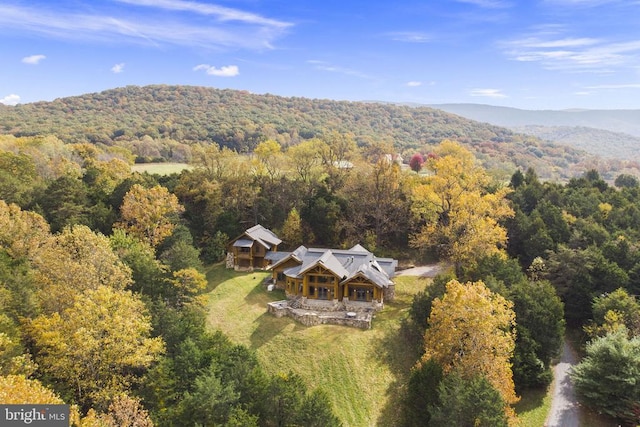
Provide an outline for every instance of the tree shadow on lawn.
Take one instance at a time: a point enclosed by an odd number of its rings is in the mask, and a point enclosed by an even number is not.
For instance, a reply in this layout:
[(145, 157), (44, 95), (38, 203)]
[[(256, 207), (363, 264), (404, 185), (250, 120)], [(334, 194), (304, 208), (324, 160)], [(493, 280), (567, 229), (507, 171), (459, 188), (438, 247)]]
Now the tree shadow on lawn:
[[(398, 426), (402, 424), (403, 405), (403, 401), (405, 390), (410, 374), (412, 368), (420, 357), (420, 350), (409, 338), (409, 334), (403, 322), (399, 322), (398, 326), (389, 327), (384, 336), (377, 344), (375, 349), (376, 355), (389, 366), (390, 370), (394, 376), (394, 380), (390, 384), (386, 392), (386, 403), (381, 411), (376, 425), (382, 427), (393, 426)], [(392, 314), (399, 316), (399, 311)], [(382, 328), (387, 325), (381, 325)]]
[(292, 332), (296, 332), (307, 327), (298, 323), (287, 317), (278, 318), (267, 312), (265, 312), (254, 321), (258, 326), (253, 332), (250, 337), (251, 349), (256, 350), (277, 336), (281, 334), (284, 329), (288, 327), (293, 323), (294, 324), (294, 328)]
[(245, 303), (252, 305), (263, 305), (266, 312), (267, 309), (267, 303), (271, 302), (285, 299), (284, 291), (280, 290), (267, 291), (266, 287), (262, 283), (262, 278), (258, 278), (254, 279), (247, 279), (255, 281), (255, 286), (251, 290), (245, 297)]
[(548, 393), (548, 387), (542, 387), (534, 388), (530, 388), (522, 390), (520, 394), (521, 399), (515, 406), (516, 413), (520, 414), (528, 412), (536, 409), (540, 407), (543, 403), (544, 399)]

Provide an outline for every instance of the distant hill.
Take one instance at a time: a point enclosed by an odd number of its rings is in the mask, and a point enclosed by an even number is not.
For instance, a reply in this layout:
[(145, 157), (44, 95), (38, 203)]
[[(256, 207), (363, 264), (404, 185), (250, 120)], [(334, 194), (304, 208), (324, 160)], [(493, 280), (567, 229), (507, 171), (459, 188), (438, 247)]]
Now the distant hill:
[(356, 141), (363, 148), (378, 142), (391, 143), (406, 157), (418, 152), (426, 153), (443, 139), (457, 140), (472, 150), (485, 167), (502, 176), (510, 176), (515, 169), (533, 167), (542, 178), (565, 179), (582, 174), (586, 169), (597, 168), (608, 180), (629, 166), (626, 162), (602, 159), (573, 148), (550, 143), (497, 126), (478, 122), (428, 107), (413, 107), (379, 103), (351, 102), (251, 94), (245, 91), (215, 89), (203, 87), (155, 85), (146, 87), (130, 86), (85, 95), (0, 108), (0, 133), (26, 136), (54, 134), (66, 142), (90, 142), (95, 144), (132, 146), (141, 141), (151, 141), (158, 144), (169, 139), (187, 144), (200, 143), (215, 143), (242, 152), (250, 152), (261, 141), (273, 138), (285, 146), (332, 131), (353, 134)]
[(500, 126), (512, 127), (532, 125), (545, 126), (569, 126), (588, 127), (616, 132), (626, 133), (640, 138), (640, 110), (528, 110), (479, 104), (438, 104), (428, 106), (478, 121), (489, 123)]
[(588, 127), (576, 126), (545, 126), (529, 125), (527, 126), (515, 126), (510, 128), (515, 131), (535, 136), (543, 140), (561, 144), (565, 144), (588, 152), (597, 155), (608, 158), (627, 159), (640, 160), (640, 137), (638, 137), (627, 134)]

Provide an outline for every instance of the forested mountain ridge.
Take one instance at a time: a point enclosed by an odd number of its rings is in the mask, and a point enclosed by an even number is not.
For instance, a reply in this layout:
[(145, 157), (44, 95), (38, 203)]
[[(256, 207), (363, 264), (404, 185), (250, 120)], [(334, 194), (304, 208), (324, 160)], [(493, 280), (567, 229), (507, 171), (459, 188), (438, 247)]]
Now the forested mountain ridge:
[(528, 125), (512, 127), (514, 131), (534, 136), (546, 141), (569, 146), (586, 151), (593, 154), (607, 158), (627, 159), (636, 161), (640, 159), (640, 137), (618, 132), (614, 132), (593, 127), (577, 126), (552, 126)]
[[(260, 141), (273, 139), (286, 146), (332, 131), (352, 134), (360, 147), (378, 143), (393, 143), (398, 151), (408, 156), (418, 151), (424, 152), (444, 139), (456, 140), (470, 148), (485, 167), (509, 174), (516, 168), (534, 167), (542, 178), (563, 179), (578, 175), (589, 169), (596, 168), (609, 180), (627, 167), (622, 161), (604, 161), (573, 148), (551, 144), (496, 126), (477, 122), (427, 107), (414, 108), (389, 104), (352, 102), (260, 95), (242, 91), (186, 86), (155, 85), (142, 87), (130, 86), (84, 95), (28, 104), (0, 108), (0, 133), (25, 136), (54, 134), (66, 142), (91, 142), (97, 144), (131, 146), (133, 142), (146, 138), (177, 141), (181, 143), (216, 143), (240, 152), (251, 152)], [(171, 155), (163, 153), (165, 159)]]
[(576, 126), (588, 127), (629, 134), (635, 136), (640, 136), (640, 110), (636, 109), (604, 110), (576, 109), (570, 110), (527, 110), (507, 107), (478, 104), (436, 104), (428, 106), (462, 116), (471, 119), (494, 124), (499, 126), (512, 127), (532, 125), (547, 126)]

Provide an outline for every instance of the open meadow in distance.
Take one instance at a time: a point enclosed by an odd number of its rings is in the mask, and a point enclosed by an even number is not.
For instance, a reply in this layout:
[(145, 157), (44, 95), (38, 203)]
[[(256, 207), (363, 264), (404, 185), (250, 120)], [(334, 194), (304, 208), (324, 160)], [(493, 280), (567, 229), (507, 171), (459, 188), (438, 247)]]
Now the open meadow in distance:
[(138, 163), (131, 166), (132, 172), (137, 172), (142, 173), (146, 172), (150, 174), (169, 175), (175, 173), (179, 173), (186, 169), (190, 169), (194, 168), (190, 165), (185, 163), (168, 163)]

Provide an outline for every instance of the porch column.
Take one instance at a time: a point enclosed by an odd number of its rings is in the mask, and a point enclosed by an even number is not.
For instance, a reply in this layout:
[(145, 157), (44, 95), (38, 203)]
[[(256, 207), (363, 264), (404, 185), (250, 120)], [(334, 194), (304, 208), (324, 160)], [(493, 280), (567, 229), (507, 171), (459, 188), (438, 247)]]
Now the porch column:
[(308, 296), (308, 285), (307, 276), (306, 274), (303, 278), (303, 296), (306, 297)]
[(345, 284), (343, 290), (343, 298), (349, 298), (349, 289), (348, 284)]

